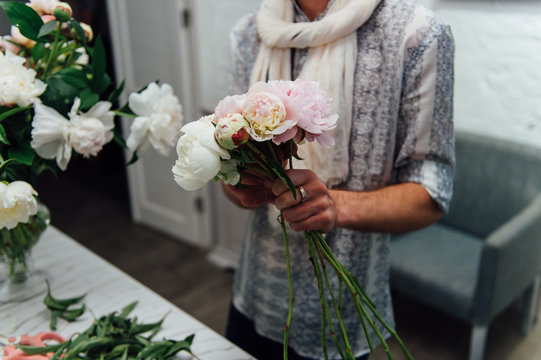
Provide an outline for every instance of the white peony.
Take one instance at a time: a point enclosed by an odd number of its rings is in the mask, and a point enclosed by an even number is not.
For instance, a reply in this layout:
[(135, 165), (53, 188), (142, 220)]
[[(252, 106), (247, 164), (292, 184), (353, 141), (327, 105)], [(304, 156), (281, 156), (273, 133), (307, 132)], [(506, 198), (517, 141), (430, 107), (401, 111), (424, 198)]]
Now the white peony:
[(114, 121), (114, 112), (110, 110), (112, 104), (105, 101), (100, 101), (90, 108), (87, 113), (81, 114), (78, 112), (80, 104), (80, 99), (76, 98), (69, 114), (71, 125), (69, 135), (69, 142), (77, 152), (81, 154), (85, 157), (96, 156), (103, 146), (113, 139)]
[(112, 130), (114, 126), (114, 113), (110, 111), (111, 103), (103, 101), (97, 103), (85, 113), (79, 113), (80, 99), (76, 98), (69, 114), (70, 120), (66, 119), (54, 109), (41, 104), (34, 105), (35, 114), (32, 125), (32, 138), (31, 145), (38, 155), (46, 159), (55, 159), (60, 169), (65, 170), (70, 159), (72, 148), (85, 157), (94, 156), (113, 138)]
[(4, 53), (0, 52), (0, 105), (9, 106), (17, 105), (24, 106), (41, 102), (38, 97), (46, 90), (46, 84), (40, 80), (36, 78), (36, 73), (33, 69), (29, 69), (24, 66), (26, 59), (8, 51)]
[(177, 142), (183, 118), (181, 113), (182, 108), (170, 85), (164, 83), (161, 87), (155, 83), (150, 83), (146, 89), (140, 93), (132, 93), (129, 97), (129, 107), (137, 116), (134, 120), (130, 128), (130, 133), (127, 139), (127, 146), (132, 152), (138, 149), (140, 153), (146, 152), (150, 145), (163, 155), (167, 155)]
[(202, 187), (216, 176), (217, 176), (221, 169), (221, 159), (230, 159), (230, 155), (228, 151), (219, 146), (214, 137), (214, 126), (212, 122), (213, 115), (209, 115), (198, 120), (187, 124), (180, 130), (183, 134), (178, 141), (176, 149), (178, 157), (172, 170), (176, 182), (184, 189), (189, 191), (198, 189)]
[(33, 189), (31, 185), (23, 181), (14, 181), (14, 182), (7, 184), (0, 182), (0, 228), (12, 229), (19, 223), (23, 223), (28, 222), (30, 216), (37, 214), (37, 201), (35, 196), (38, 193)]

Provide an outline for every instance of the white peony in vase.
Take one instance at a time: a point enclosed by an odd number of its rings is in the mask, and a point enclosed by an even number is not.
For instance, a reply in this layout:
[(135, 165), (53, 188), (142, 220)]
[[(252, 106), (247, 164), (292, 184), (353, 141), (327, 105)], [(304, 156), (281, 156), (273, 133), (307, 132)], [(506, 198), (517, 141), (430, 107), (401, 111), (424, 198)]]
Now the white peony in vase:
[[(14, 206), (9, 207), (4, 205), (2, 209), (1, 219), (4, 226), (0, 230), (0, 303), (26, 300), (44, 292), (46, 288), (45, 284), (46, 272), (33, 267), (32, 249), (50, 222), (50, 213), (46, 206), (36, 201), (33, 195), (33, 189), (25, 182), (16, 182), (8, 185), (1, 183), (0, 190), (3, 196), (3, 202), (11, 200)], [(9, 193), (15, 188), (19, 197), (14, 199)], [(31, 200), (24, 202), (21, 197), (24, 193)]]

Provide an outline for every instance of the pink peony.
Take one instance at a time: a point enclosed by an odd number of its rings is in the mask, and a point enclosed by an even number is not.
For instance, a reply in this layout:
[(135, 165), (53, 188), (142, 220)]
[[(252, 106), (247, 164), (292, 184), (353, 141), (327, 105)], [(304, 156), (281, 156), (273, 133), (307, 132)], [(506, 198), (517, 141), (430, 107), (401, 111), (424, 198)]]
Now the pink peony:
[(334, 146), (334, 139), (326, 132), (335, 128), (338, 115), (331, 113), (331, 100), (325, 91), (319, 87), (319, 82), (298, 79), (294, 81), (282, 81), (258, 82), (252, 85), (246, 94), (227, 97), (219, 103), (214, 112), (215, 123), (226, 114), (241, 113), (251, 125), (247, 130), (255, 141), (263, 141), (271, 139), (274, 143), (279, 144), (294, 139), (298, 141), (303, 137), (309, 141), (318, 140), (318, 142), (326, 146)]
[(219, 102), (214, 111), (213, 122), (217, 123), (223, 116), (230, 114), (238, 113), (242, 113), (244, 104), (246, 100), (246, 95), (245, 94), (239, 95), (228, 96)]
[(297, 127), (305, 131), (306, 140), (310, 141), (317, 140), (324, 145), (329, 146), (334, 145), (334, 141), (331, 136), (327, 134), (327, 131), (334, 129), (339, 115), (331, 113), (331, 99), (323, 89), (321, 89), (318, 82), (298, 79), (293, 82), (288, 84), (277, 84), (286, 90), (291, 101), (296, 103), (298, 114)]

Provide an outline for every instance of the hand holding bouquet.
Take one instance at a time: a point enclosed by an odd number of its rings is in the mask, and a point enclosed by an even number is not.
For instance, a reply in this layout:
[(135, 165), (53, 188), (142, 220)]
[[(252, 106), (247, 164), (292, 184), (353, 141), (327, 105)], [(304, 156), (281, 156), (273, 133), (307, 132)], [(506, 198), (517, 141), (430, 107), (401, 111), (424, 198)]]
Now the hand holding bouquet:
[[(298, 79), (294, 81), (257, 82), (245, 94), (225, 97), (218, 105), (213, 114), (187, 124), (181, 130), (182, 134), (177, 145), (178, 158), (172, 170), (177, 183), (186, 190), (194, 190), (202, 187), (211, 180), (221, 179), (224, 183), (238, 188), (236, 195), (243, 201), (243, 195), (255, 202), (247, 205), (255, 206), (271, 201), (280, 209), (289, 209), (308, 200), (304, 187), (300, 185), (310, 186), (311, 193), (327, 194), (327, 188), (317, 180), (317, 175), (310, 171), (297, 172), (292, 169), (297, 147), (315, 140), (324, 146), (330, 147), (335, 143), (328, 132), (336, 127), (337, 115), (331, 113), (331, 100), (316, 82)], [(378, 314), (374, 305), (367, 297), (354, 277), (340, 263), (332, 253), (321, 231), (330, 231), (334, 225), (333, 215), (320, 214), (316, 213), (310, 214), (311, 224), (300, 224), (299, 228), (313, 228), (318, 230), (303, 231), (319, 291), (323, 323), (321, 337), (325, 358), (329, 358), (325, 349), (326, 335), (330, 335), (343, 359), (354, 359), (341, 314), (341, 296), (335, 296), (327, 274), (327, 266), (331, 267), (338, 277), (341, 289), (344, 285), (349, 291), (354, 302), (369, 345), (373, 349), (369, 328), (375, 332), (390, 358), (392, 358), (389, 348), (377, 325), (379, 321), (397, 341), (408, 358), (413, 359), (397, 334)], [(288, 333), (291, 321), (294, 298), (293, 293), (287, 234), (282, 210), (278, 219), (281, 224), (286, 253), (286, 262), (290, 295), (289, 302), (289, 311), (284, 333), (284, 359), (287, 359)], [(258, 201), (254, 193), (262, 185), (272, 183), (273, 199), (264, 195)], [(307, 219), (296, 212), (285, 216), (294, 230), (297, 220)], [(246, 184), (257, 187), (252, 191), (245, 189)], [(326, 293), (330, 294), (332, 301), (328, 303)], [(260, 188), (263, 195), (266, 189)]]

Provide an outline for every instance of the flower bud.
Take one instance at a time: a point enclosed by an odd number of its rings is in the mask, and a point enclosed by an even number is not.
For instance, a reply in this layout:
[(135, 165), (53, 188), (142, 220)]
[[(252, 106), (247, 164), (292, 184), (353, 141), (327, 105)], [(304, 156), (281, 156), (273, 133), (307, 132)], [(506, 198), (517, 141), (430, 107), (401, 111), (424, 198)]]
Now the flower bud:
[(237, 148), (246, 143), (250, 139), (250, 135), (246, 130), (249, 124), (241, 114), (237, 113), (228, 114), (221, 117), (216, 124), (215, 133), (215, 139), (222, 147), (228, 150), (232, 150)]
[(93, 31), (91, 26), (85, 23), (80, 23), (81, 26), (85, 34), (85, 36), (88, 42), (91, 42), (93, 39)]
[(26, 49), (31, 49), (36, 43), (36, 42), (22, 35), (18, 27), (12, 25), (11, 30), (11, 40), (21, 47), (28, 48)]
[(65, 22), (71, 19), (72, 14), (72, 10), (71, 6), (67, 3), (65, 2), (61, 2), (57, 4), (54, 7), (53, 13), (57, 20), (62, 21), (60, 22)]

